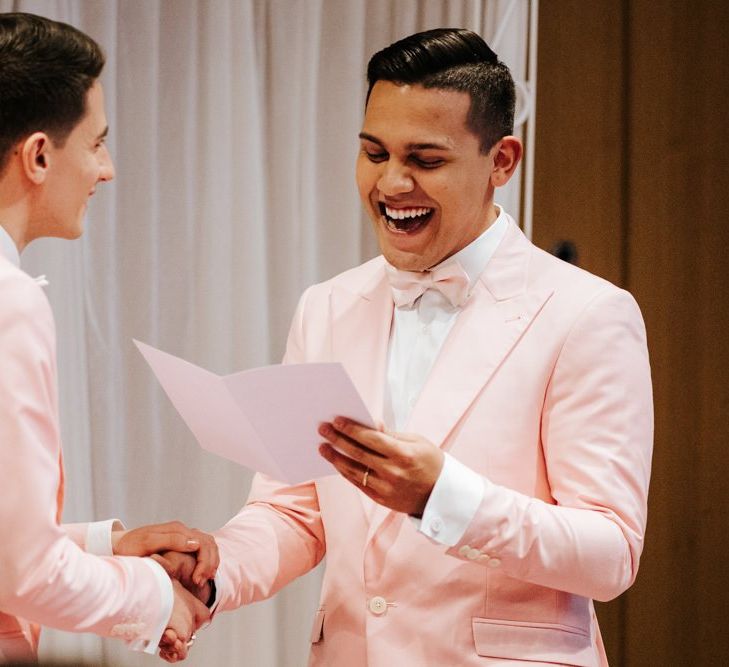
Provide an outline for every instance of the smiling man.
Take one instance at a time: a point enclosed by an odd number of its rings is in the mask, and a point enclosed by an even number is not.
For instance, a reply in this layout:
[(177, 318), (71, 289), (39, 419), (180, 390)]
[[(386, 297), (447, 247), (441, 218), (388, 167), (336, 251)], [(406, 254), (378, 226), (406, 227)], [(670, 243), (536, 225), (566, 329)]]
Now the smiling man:
[(98, 79), (105, 60), (97, 43), (71, 26), (28, 14), (0, 14), (0, 494), (0, 661), (34, 661), (40, 624), (66, 630), (118, 637), (134, 649), (155, 652), (161, 639), (168, 656), (185, 657), (192, 634), (209, 616), (206, 607), (174, 581), (152, 559), (127, 557), (151, 555), (165, 548), (197, 553), (196, 577), (204, 579), (215, 573), (217, 554), (213, 538), (176, 523), (113, 531), (116, 521), (69, 525), (61, 524), (64, 484), (56, 383), (55, 330), (51, 309), (39, 284), (20, 269), (20, 254), (30, 242), (42, 237), (77, 238), (82, 232), (87, 204), (97, 185), (113, 179), (114, 169), (104, 141), (108, 129), (102, 87)]
[(305, 291), (293, 320), (285, 362), (342, 361), (381, 427), (373, 430), (341, 419), (321, 426), (322, 454), (341, 475), (291, 487), (257, 475), (246, 507), (216, 534), (222, 555), (217, 587), (220, 610), (266, 598), (327, 556), (321, 601), (311, 636), (311, 664), (359, 667), (545, 664), (593, 666), (606, 663), (592, 602), (619, 596), (635, 579), (643, 543), (652, 440), (651, 384), (644, 328), (637, 304), (627, 292), (534, 248), (505, 211), (494, 203), (495, 190), (509, 181), (522, 155), (521, 143), (512, 136), (514, 86), (509, 72), (479, 36), (469, 31), (444, 29), (413, 35), (374, 55), (368, 67), (369, 86), (356, 179), (383, 255)]

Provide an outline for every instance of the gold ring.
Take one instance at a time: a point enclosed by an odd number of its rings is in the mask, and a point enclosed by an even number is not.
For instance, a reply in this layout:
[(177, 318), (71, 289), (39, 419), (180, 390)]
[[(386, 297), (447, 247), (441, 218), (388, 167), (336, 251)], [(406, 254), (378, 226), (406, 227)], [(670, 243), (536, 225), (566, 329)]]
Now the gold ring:
[(368, 467), (364, 473), (361, 483), (361, 485), (363, 488), (367, 487), (368, 483), (369, 473), (370, 475), (370, 470)]

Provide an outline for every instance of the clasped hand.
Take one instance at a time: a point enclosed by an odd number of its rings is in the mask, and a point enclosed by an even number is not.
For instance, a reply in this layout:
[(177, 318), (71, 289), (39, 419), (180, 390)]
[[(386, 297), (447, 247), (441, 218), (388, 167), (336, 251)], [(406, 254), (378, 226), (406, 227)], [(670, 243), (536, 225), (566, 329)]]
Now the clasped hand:
[[(150, 556), (165, 567), (172, 580), (174, 600), (172, 613), (160, 644), (160, 656), (169, 662), (175, 662), (186, 658), (196, 631), (210, 620), (210, 614), (206, 604), (210, 591), (209, 581), (214, 577), (219, 563), (219, 553), (213, 537), (201, 531), (188, 528), (180, 522), (171, 522), (162, 524), (150, 525), (127, 531), (114, 531), (111, 536), (114, 555), (141, 556)], [(161, 554), (171, 559), (176, 555), (184, 556), (187, 568), (177, 576), (174, 569), (166, 566), (168, 561)]]
[(420, 435), (388, 432), (382, 427), (376, 429), (368, 428), (345, 418), (338, 417), (331, 423), (320, 424), (319, 434), (328, 441), (318, 448), (322, 456), (327, 460), (348, 480), (374, 501), (391, 509), (417, 517), (421, 516), (442, 468), (444, 460), (443, 452)]

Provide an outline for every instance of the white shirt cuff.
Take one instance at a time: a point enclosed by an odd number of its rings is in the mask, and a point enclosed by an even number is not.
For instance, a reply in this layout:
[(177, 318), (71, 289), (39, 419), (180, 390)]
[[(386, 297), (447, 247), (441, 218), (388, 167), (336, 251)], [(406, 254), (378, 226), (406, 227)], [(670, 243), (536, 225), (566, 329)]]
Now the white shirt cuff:
[(124, 526), (118, 519), (110, 519), (108, 520), (88, 523), (85, 541), (85, 550), (89, 553), (101, 556), (113, 556), (112, 539), (112, 530), (124, 530)]
[(128, 648), (133, 651), (142, 651), (149, 654), (156, 654), (158, 650), (158, 646), (171, 616), (174, 602), (174, 595), (171, 580), (162, 566), (150, 558), (143, 558), (142, 561), (150, 567), (154, 573), (158, 581), (161, 595), (161, 609), (158, 624), (152, 628), (149, 640), (141, 638), (128, 644)]
[(419, 531), (433, 540), (447, 546), (453, 546), (459, 542), (473, 519), (482, 501), (484, 490), (481, 476), (445, 452), (443, 467), (430, 495), (421, 520), (415, 520)]

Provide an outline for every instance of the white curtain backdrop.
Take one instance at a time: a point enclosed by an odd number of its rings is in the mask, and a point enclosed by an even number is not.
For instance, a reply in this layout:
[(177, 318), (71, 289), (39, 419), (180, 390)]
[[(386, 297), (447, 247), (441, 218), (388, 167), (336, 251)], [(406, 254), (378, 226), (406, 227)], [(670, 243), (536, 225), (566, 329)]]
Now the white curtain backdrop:
[[(78, 242), (46, 240), (34, 243), (21, 259), (27, 272), (49, 276), (48, 294), (57, 319), (62, 423), (68, 481), (65, 521), (118, 517), (131, 526), (177, 518), (207, 531), (219, 527), (243, 505), (251, 480), (250, 472), (201, 452), (131, 342), (134, 337), (222, 374), (279, 361), (293, 309), (302, 289), (373, 256), (377, 252), (355, 190), (354, 165), (364, 101), (366, 61), (373, 52), (417, 30), (446, 26), (467, 27), (480, 32), (511, 68), (520, 85), (519, 119), (533, 121), (534, 61), (527, 48), (535, 43), (535, 0), (206, 0), (0, 0), (0, 11), (29, 11), (72, 23), (98, 39), (109, 59), (103, 75), (110, 129), (109, 146), (117, 168), (117, 180), (99, 188), (90, 206), (85, 236)], [(199, 666), (254, 665), (258, 667), (298, 666), (306, 663), (308, 635), (318, 599), (320, 571), (299, 580), (270, 601), (222, 615), (198, 639), (187, 664)], [(43, 655), (99, 664), (152, 666), (159, 659), (128, 652), (120, 642), (47, 631), (42, 642)], [(518, 219), (530, 195), (529, 164), (497, 198)]]

